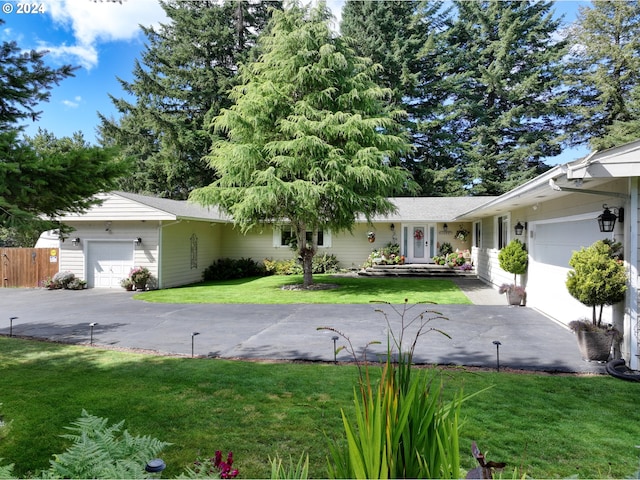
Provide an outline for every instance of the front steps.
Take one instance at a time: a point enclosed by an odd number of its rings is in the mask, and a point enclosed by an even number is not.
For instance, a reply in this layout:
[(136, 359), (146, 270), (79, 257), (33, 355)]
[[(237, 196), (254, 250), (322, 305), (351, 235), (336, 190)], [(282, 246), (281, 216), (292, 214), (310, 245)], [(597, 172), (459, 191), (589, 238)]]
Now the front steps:
[(464, 271), (458, 268), (452, 268), (445, 265), (425, 264), (404, 264), (402, 265), (376, 265), (359, 271), (358, 275), (362, 276), (377, 277), (398, 277), (402, 276), (413, 277), (466, 277), (477, 278), (477, 274), (474, 269), (468, 271)]

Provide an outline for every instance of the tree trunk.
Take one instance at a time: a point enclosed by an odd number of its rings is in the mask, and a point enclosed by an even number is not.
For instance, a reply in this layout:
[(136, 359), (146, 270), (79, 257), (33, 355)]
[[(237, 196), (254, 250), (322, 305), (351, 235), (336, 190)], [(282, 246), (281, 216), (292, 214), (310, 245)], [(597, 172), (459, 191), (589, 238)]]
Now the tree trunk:
[(316, 227), (312, 232), (310, 242), (307, 238), (305, 225), (298, 225), (296, 229), (299, 257), (301, 259), (303, 270), (303, 287), (306, 288), (313, 285), (313, 265), (312, 267), (313, 258), (317, 250), (318, 231)]
[(305, 255), (303, 255), (303, 287), (306, 288), (313, 285), (313, 276), (312, 269), (313, 253), (306, 249)]

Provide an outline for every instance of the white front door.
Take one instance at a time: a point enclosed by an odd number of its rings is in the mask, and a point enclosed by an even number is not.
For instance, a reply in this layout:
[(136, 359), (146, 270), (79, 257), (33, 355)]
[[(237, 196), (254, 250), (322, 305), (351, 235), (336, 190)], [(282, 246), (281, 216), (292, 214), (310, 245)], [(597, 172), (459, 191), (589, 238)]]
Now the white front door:
[(88, 241), (87, 266), (87, 284), (89, 287), (104, 288), (120, 288), (120, 281), (129, 275), (129, 271), (133, 266), (133, 259), (134, 247), (132, 241)]
[(428, 263), (432, 262), (432, 257), (436, 255), (436, 246), (437, 242), (436, 235), (436, 224), (413, 224), (403, 226), (403, 232), (404, 238), (403, 245), (406, 251), (405, 258), (406, 263)]

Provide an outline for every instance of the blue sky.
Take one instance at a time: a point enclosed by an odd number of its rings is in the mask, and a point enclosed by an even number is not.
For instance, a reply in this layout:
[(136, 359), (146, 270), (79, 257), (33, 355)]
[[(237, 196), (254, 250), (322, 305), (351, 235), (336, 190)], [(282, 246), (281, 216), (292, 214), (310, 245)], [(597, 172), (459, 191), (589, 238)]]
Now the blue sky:
[[(97, 111), (106, 116), (118, 116), (108, 95), (118, 98), (125, 96), (117, 79), (131, 80), (135, 60), (144, 49), (144, 36), (140, 33), (139, 25), (148, 26), (166, 22), (166, 17), (157, 0), (123, 0), (121, 4), (88, 0), (42, 0), (28, 5), (38, 5), (37, 13), (25, 13), (23, 4), (22, 13), (18, 13), (21, 4), (13, 0), (0, 0), (3, 6), (0, 16), (5, 22), (0, 28), (0, 41), (16, 41), (21, 49), (48, 49), (47, 62), (53, 66), (72, 64), (80, 67), (75, 73), (75, 77), (66, 79), (52, 90), (50, 101), (40, 105), (38, 109), (43, 112), (38, 122), (26, 124), (25, 134), (34, 135), (39, 127), (54, 133), (57, 137), (68, 136), (80, 130), (89, 142), (95, 142), (96, 127), (99, 123)], [(555, 3), (556, 14), (565, 16), (565, 23), (571, 23), (575, 19), (579, 5), (589, 5), (588, 1), (560, 0)], [(561, 156), (548, 160), (549, 164), (563, 163), (587, 155), (587, 147), (564, 152)], [(328, 4), (339, 19), (342, 0), (327, 0)]]

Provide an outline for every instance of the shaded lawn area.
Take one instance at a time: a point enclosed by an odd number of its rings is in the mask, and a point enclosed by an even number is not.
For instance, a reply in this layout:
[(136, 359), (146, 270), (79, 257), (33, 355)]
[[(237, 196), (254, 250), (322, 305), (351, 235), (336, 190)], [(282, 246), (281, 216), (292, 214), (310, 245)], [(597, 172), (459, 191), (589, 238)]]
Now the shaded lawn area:
[[(353, 365), (270, 363), (258, 363), (199, 358), (161, 357), (0, 337), (0, 415), (8, 427), (0, 430), (0, 459), (16, 465), (14, 473), (22, 477), (46, 469), (53, 453), (62, 453), (68, 444), (61, 436), (65, 427), (80, 416), (82, 409), (110, 420), (110, 424), (125, 420), (125, 428), (135, 435), (149, 435), (174, 444), (161, 453), (168, 467), (162, 478), (174, 478), (198, 456), (212, 455), (215, 450), (233, 451), (242, 478), (264, 478), (269, 476), (268, 456), (280, 455), (285, 459), (309, 452), (312, 478), (326, 478), (327, 438), (338, 438), (343, 434), (340, 409), (351, 415), (357, 372)], [(640, 412), (637, 403), (640, 385), (606, 376), (567, 376), (475, 371), (456, 369), (434, 369), (434, 373), (444, 384), (444, 396), (451, 397), (460, 387), (468, 394), (492, 387), (464, 404), (460, 448), (463, 467), (469, 470), (477, 465), (470, 452), (471, 441), (476, 441), (489, 460), (508, 462), (502, 478), (511, 478), (514, 468), (533, 478), (630, 478), (637, 471)], [(373, 367), (373, 378), (378, 378), (379, 369)]]
[(319, 285), (329, 285), (336, 288), (304, 290), (288, 290), (282, 288), (286, 286), (302, 284), (302, 276), (273, 276), (223, 281), (208, 282), (177, 288), (144, 292), (136, 294), (134, 298), (150, 302), (169, 303), (288, 304), (306, 303), (313, 304), (363, 304), (382, 299), (390, 303), (401, 304), (408, 298), (411, 303), (428, 301), (440, 304), (472, 304), (453, 281), (445, 279), (401, 278), (379, 278), (326, 275), (314, 275), (314, 284)]

